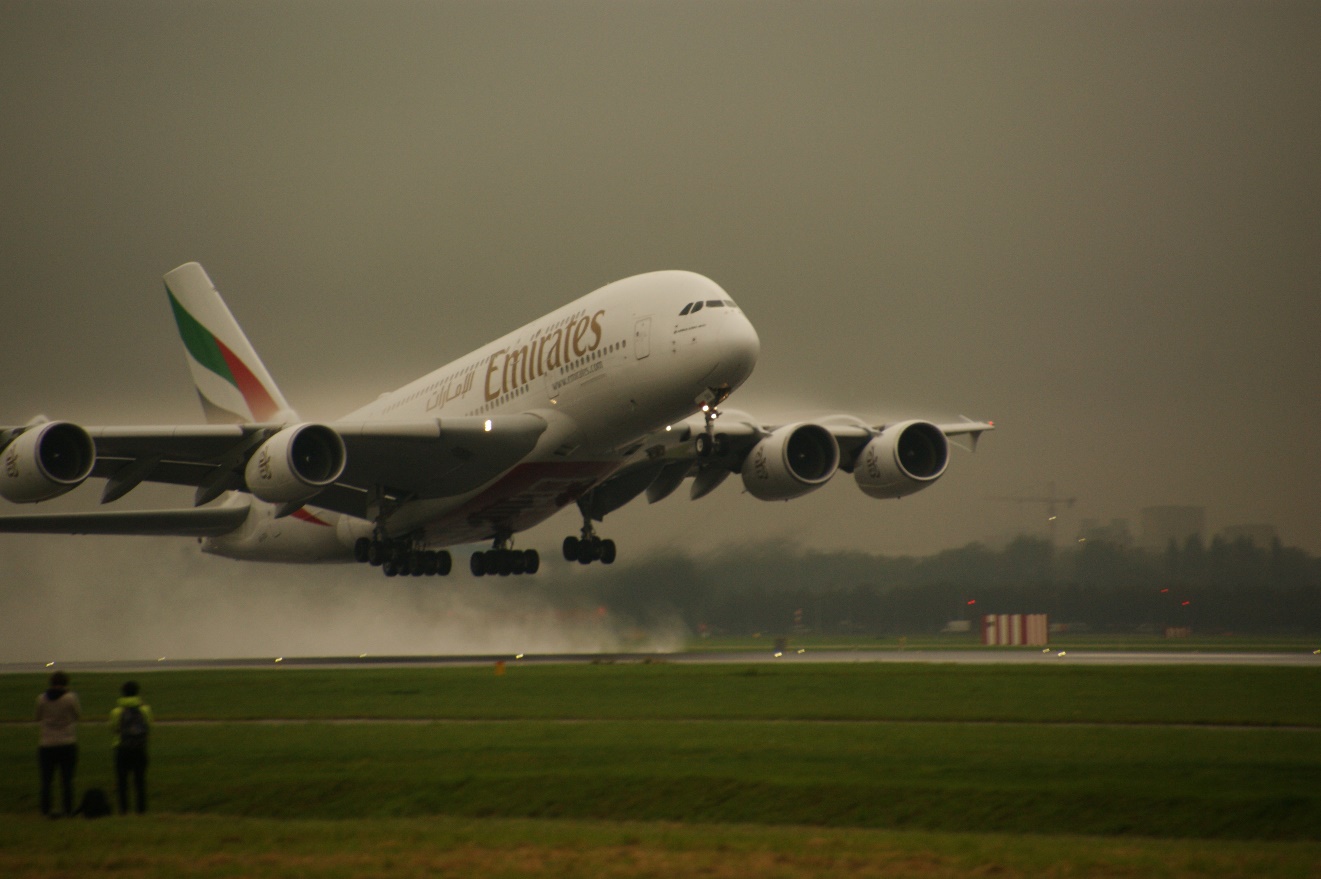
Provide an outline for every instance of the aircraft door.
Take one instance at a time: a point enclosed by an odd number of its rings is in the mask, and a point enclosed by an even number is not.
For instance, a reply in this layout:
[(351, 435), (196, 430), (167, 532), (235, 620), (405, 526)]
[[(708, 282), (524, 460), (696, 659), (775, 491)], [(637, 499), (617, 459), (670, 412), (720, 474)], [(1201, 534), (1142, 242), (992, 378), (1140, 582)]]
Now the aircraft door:
[(635, 359), (640, 360), (647, 358), (650, 353), (650, 339), (651, 317), (640, 318), (635, 323), (633, 343)]

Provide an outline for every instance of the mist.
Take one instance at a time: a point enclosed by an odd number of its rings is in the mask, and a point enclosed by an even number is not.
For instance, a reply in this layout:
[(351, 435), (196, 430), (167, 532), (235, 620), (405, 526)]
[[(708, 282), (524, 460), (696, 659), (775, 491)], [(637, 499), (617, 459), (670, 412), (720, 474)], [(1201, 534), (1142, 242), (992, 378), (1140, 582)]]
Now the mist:
[[(448, 578), (384, 578), (378, 570), (356, 565), (291, 566), (242, 562), (202, 555), (190, 540), (153, 538), (21, 537), (0, 537), (0, 562), (6, 570), (6, 585), (0, 593), (0, 662), (147, 660), (166, 658), (397, 655), (454, 655), (657, 652), (682, 649), (685, 631), (677, 618), (655, 621), (645, 630), (610, 616), (573, 584), (590, 573), (552, 562), (535, 578), (472, 578), (463, 570)], [(466, 554), (457, 554), (455, 567), (466, 564)]]

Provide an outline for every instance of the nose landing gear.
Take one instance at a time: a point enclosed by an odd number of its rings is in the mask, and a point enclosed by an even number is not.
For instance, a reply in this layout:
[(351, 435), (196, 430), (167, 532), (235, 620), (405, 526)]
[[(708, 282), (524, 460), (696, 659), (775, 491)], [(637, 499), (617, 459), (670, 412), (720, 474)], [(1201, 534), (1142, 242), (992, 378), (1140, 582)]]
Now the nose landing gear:
[[(704, 419), (704, 432), (696, 435), (694, 439), (694, 446), (696, 454), (699, 458), (722, 457), (727, 453), (727, 437), (723, 434), (715, 434), (715, 423), (721, 414), (715, 402), (706, 402), (699, 398)], [(715, 395), (710, 396), (715, 400)]]

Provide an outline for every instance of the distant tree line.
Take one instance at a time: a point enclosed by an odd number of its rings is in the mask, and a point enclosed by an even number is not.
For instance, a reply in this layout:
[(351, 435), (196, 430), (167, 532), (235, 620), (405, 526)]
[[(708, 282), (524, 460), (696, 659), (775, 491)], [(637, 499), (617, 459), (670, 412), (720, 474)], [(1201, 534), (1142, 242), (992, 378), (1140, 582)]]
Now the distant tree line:
[(729, 634), (815, 632), (826, 634), (888, 635), (938, 632), (952, 620), (978, 621), (986, 613), (1048, 613), (1052, 621), (1100, 632), (1158, 631), (1168, 627), (1187, 627), (1198, 633), (1321, 633), (1321, 559), (1277, 543), (1264, 549), (1245, 539), (1235, 542), (1190, 540), (1157, 553), (1095, 541), (1059, 552), (1043, 539), (1022, 536), (998, 551), (976, 543), (923, 558), (878, 556), (859, 552), (816, 552), (776, 543), (744, 546), (704, 556), (661, 555), (615, 569), (610, 577), (594, 581), (590, 597), (612, 614), (645, 626), (679, 618), (690, 630)]

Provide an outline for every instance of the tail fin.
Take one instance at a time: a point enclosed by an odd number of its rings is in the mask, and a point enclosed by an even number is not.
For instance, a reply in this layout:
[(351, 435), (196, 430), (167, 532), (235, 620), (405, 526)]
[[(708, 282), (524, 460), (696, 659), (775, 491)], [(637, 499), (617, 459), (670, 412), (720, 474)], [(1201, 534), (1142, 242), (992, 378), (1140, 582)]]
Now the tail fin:
[(207, 420), (212, 424), (282, 421), (297, 418), (202, 267), (193, 261), (171, 271), (163, 277), (174, 316), (187, 353), (188, 365)]

